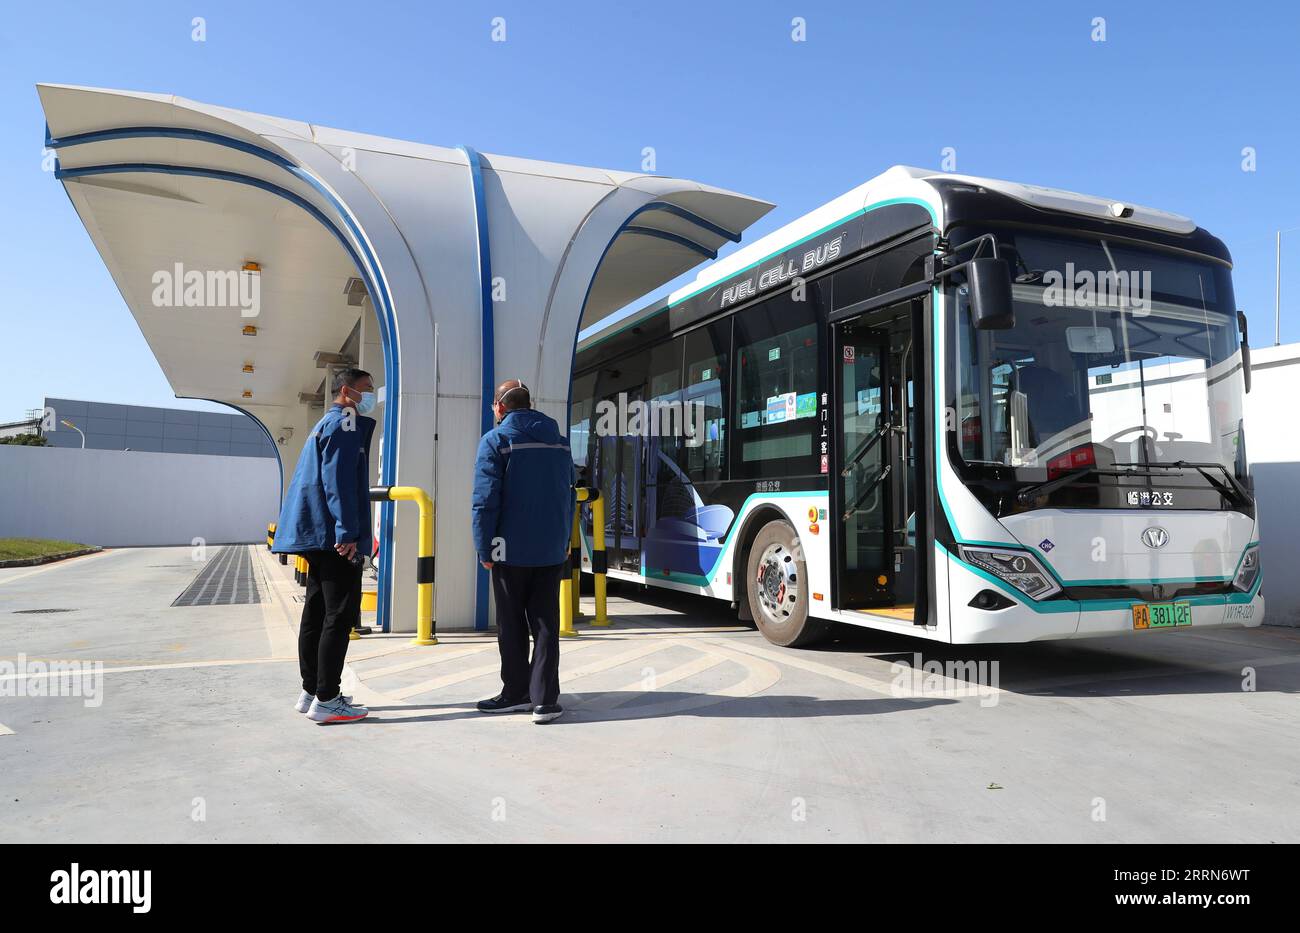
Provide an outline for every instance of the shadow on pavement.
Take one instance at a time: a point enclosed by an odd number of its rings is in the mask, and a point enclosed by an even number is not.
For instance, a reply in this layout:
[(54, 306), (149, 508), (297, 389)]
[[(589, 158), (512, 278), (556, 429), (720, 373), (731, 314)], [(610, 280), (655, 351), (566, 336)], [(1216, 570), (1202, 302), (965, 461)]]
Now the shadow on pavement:
[[(953, 645), (916, 637), (841, 624), (820, 644), (801, 649), (770, 648), (846, 670), (872, 670), (879, 676), (878, 662), (916, 666), (936, 662), (941, 665), (997, 664), (996, 687), (1029, 696), (1095, 697), (1242, 693), (1248, 685), (1257, 692), (1300, 693), (1300, 640), (1291, 628), (1273, 627), (1156, 631), (1086, 639), (986, 645)], [(667, 590), (610, 581), (610, 594), (655, 608), (642, 614), (622, 602), (618, 607), (618, 618), (649, 618), (706, 632), (711, 627), (737, 624), (736, 613), (725, 603)]]
[[(675, 691), (632, 692), (628, 691), (583, 692), (577, 700), (566, 694), (562, 699), (565, 715), (547, 726), (675, 717), (785, 719), (855, 716), (903, 712), (959, 702), (949, 698), (896, 699), (878, 696), (848, 699), (824, 699), (803, 695), (769, 695), (750, 697), (728, 697), (711, 694)], [(370, 706), (371, 716), (363, 722), (400, 723), (436, 722), (470, 718), (526, 717), (524, 713), (487, 715), (477, 712), (471, 704), (417, 704), (408, 706)], [(444, 710), (448, 712), (419, 716), (384, 717), (375, 713), (413, 710)]]

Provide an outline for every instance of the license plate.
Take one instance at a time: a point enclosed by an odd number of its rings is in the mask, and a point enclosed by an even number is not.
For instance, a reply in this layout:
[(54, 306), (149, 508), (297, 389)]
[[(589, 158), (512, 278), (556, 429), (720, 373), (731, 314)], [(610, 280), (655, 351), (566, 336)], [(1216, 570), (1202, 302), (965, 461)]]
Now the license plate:
[(1132, 606), (1133, 625), (1134, 629), (1144, 629), (1188, 625), (1192, 623), (1190, 603), (1185, 601), (1167, 603), (1137, 604)]

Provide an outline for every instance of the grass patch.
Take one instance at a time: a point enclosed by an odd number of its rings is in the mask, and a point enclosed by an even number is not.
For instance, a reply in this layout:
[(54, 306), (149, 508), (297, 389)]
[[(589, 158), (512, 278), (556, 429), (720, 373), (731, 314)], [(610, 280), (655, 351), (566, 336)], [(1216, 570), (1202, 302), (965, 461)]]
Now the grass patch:
[(0, 538), (0, 560), (27, 559), (67, 553), (84, 549), (87, 546), (76, 542), (26, 538)]

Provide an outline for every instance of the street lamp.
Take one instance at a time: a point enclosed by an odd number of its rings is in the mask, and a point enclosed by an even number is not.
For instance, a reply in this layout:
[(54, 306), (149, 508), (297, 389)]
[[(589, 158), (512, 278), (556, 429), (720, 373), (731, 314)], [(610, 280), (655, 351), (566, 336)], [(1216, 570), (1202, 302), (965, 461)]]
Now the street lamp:
[(81, 436), (81, 449), (85, 450), (85, 443), (86, 441), (84, 433), (73, 423), (67, 420), (61, 420), (60, 423), (77, 431)]

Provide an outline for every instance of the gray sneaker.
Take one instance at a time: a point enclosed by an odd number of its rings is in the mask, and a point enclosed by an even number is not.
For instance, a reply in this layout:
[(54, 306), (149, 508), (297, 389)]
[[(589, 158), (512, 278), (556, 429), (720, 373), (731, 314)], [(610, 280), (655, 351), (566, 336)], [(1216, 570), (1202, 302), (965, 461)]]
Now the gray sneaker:
[(535, 724), (544, 724), (556, 720), (563, 714), (563, 710), (561, 706), (557, 704), (551, 705), (541, 705), (534, 707), (532, 715), (532, 719)]
[(323, 703), (317, 699), (313, 700), (307, 714), (308, 719), (321, 724), (358, 721), (365, 718), (368, 714), (368, 709), (362, 706), (353, 705), (348, 698), (341, 695)]
[[(302, 690), (294, 708), (299, 713), (307, 713), (315, 699), (314, 694)], [(343, 694), (342, 699), (350, 705), (353, 703), (353, 697)]]

